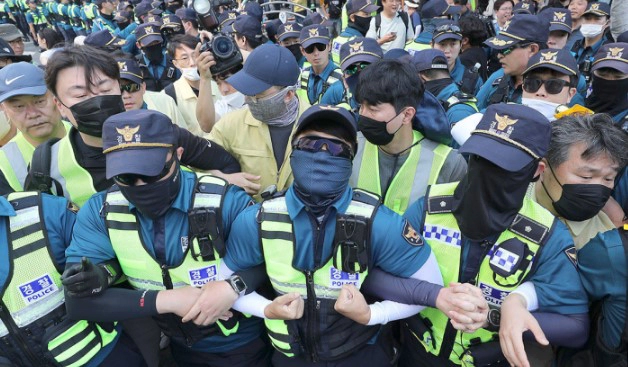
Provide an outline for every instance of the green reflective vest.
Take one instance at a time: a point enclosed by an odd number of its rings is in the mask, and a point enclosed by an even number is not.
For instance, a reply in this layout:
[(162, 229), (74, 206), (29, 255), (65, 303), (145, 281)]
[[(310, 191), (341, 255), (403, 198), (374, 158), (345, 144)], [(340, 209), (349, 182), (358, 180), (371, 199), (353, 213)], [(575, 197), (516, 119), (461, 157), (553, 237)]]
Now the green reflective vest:
[[(522, 207), (509, 228), (501, 234), (482, 262), (476, 280), (476, 285), (482, 290), (486, 300), (494, 307), (500, 307), (505, 297), (528, 278), (535, 270), (539, 253), (550, 235), (555, 219), (551, 213), (526, 196)], [(461, 253), (461, 234), (455, 218), (451, 212), (454, 192), (458, 182), (431, 186), (425, 200), (425, 218), (422, 233), (436, 257), (445, 284), (459, 281), (459, 268)], [(449, 358), (453, 363), (473, 366), (472, 352), (468, 351), (470, 346), (495, 340), (498, 334), (481, 328), (473, 334), (456, 332), (454, 338), (444, 338), (447, 329), (453, 328), (449, 323), (449, 318), (436, 308), (425, 308), (417, 317), (419, 327), (411, 328), (412, 333), (429, 353)], [(523, 251), (521, 257), (512, 251), (513, 242)]]
[(28, 10), (27, 13), (31, 15), (33, 19), (33, 24), (36, 25), (42, 25), (47, 23), (47, 19), (44, 15), (42, 6), (38, 6), (36, 10)]
[(354, 37), (348, 37), (340, 36), (340, 35), (333, 39), (331, 53), (333, 62), (337, 65), (341, 65), (340, 54), (340, 50), (343, 44), (349, 41), (349, 40)]
[[(441, 169), (452, 149), (446, 146), (427, 139), (418, 131), (413, 131), (413, 145), (406, 160), (392, 180), (383, 201), (386, 206), (399, 214), (403, 214), (409, 205), (423, 196), (428, 185), (436, 184)], [(350, 186), (359, 188), (382, 195), (379, 167), (379, 147), (364, 140), (364, 144), (358, 144), (358, 151), (353, 162), (355, 168), (350, 179)]]
[(21, 132), (17, 132), (19, 133), (8, 143), (0, 149), (0, 170), (11, 187), (15, 191), (22, 191), (28, 171), (28, 167), (35, 149), (23, 136)]
[(432, 48), (430, 44), (426, 44), (415, 42), (417, 41), (412, 41), (405, 46), (404, 49), (412, 56), (418, 51), (419, 51)]
[(311, 101), (307, 95), (308, 83), (312, 69), (310, 65), (302, 70), (301, 75), (301, 88), (298, 90), (304, 90), (306, 99), (312, 105), (319, 103), (322, 97), (330, 86), (336, 82), (342, 79), (342, 72), (340, 68), (334, 69), (323, 82), (322, 92), (318, 95), (314, 101)]
[[(21, 330), (35, 323), (42, 323), (47, 317), (61, 307), (63, 310), (64, 298), (61, 280), (61, 271), (52, 257), (42, 213), (41, 196), (36, 192), (16, 192), (8, 195), (7, 199), (16, 209), (16, 215), (8, 218), (8, 230), (9, 255), (11, 271), (2, 296), (2, 308), (10, 313), (10, 320), (3, 317), (0, 323), (0, 338), (13, 333), (22, 334)], [(66, 367), (78, 367), (86, 364), (104, 347), (114, 340), (118, 331), (114, 329), (110, 332), (105, 331), (98, 324), (83, 320), (77, 321), (66, 320), (53, 338), (43, 341), (42, 349), (48, 351), (59, 365)], [(37, 335), (40, 339), (43, 335)]]
[(96, 17), (97, 13), (97, 9), (96, 5), (92, 3), (87, 3), (89, 4), (84, 5), (83, 9), (86, 16), (89, 20), (93, 20)]
[[(337, 236), (334, 240), (335, 247), (332, 256), (322, 262), (321, 266), (310, 271), (294, 268), (293, 263), (296, 246), (292, 222), (288, 213), (284, 196), (262, 202), (259, 218), (262, 249), (267, 273), (277, 295), (293, 292), (297, 292), (304, 298), (306, 303), (303, 317), (299, 320), (290, 321), (276, 320), (265, 320), (269, 337), (275, 349), (289, 357), (297, 356), (304, 349), (308, 354), (308, 359), (315, 361), (330, 361), (351, 354), (366, 344), (378, 332), (379, 327), (360, 325), (334, 311), (334, 305), (343, 284), (353, 284), (359, 289), (368, 273), (368, 263), (360, 267), (351, 256), (342, 257), (348, 253)], [(368, 224), (375, 215), (379, 202), (378, 196), (355, 189), (353, 198), (344, 215), (350, 218), (363, 218)], [(367, 256), (370, 252), (370, 244), (366, 240), (364, 246), (356, 252)]]
[(77, 162), (72, 145), (70, 137), (66, 136), (53, 145), (51, 149), (51, 161), (50, 176), (61, 184), (63, 188), (63, 194), (67, 199), (75, 204), (80, 208), (97, 191), (94, 187), (93, 181), (90, 173)]

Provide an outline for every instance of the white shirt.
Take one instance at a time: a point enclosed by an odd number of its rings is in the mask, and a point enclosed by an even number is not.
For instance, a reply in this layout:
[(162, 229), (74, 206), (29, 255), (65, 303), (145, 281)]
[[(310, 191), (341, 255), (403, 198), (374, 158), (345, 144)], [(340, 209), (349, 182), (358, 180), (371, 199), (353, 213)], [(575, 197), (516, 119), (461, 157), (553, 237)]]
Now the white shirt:
[(396, 48), (403, 49), (407, 41), (412, 41), (414, 38), (414, 32), (412, 28), (411, 21), (408, 15), (408, 26), (407, 29), (399, 12), (394, 18), (390, 19), (385, 16), (383, 12), (381, 13), (381, 23), (379, 31), (376, 28), (376, 17), (372, 17), (369, 29), (367, 32), (366, 37), (376, 39), (378, 39), (387, 34), (392, 32), (396, 32), (396, 37), (393, 41), (380, 45), (384, 53), (391, 49)]

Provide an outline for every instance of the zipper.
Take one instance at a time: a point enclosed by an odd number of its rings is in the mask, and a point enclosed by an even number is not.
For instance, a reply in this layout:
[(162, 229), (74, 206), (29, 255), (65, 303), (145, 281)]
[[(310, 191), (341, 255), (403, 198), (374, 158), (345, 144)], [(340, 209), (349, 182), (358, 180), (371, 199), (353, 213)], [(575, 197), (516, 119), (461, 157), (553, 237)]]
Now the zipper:
[(317, 312), (320, 308), (320, 301), (316, 301), (316, 295), (314, 289), (313, 271), (305, 271), (307, 287), (307, 299), (308, 315), (306, 335), (306, 339), (308, 347), (310, 350), (310, 357), (313, 362), (318, 362), (318, 355), (316, 349), (316, 335), (315, 335), (317, 327), (316, 322)]
[(168, 289), (173, 289), (173, 285), (172, 280), (170, 274), (168, 270), (168, 266), (164, 264), (161, 265), (163, 283), (167, 290)]
[(27, 345), (22, 336), (22, 332), (19, 328), (15, 323), (7, 310), (4, 302), (0, 302), (0, 318), (9, 331), (9, 334), (17, 344), (21, 352), (25, 355), (26, 359), (30, 362), (32, 366), (39, 366), (44, 364), (31, 350)]

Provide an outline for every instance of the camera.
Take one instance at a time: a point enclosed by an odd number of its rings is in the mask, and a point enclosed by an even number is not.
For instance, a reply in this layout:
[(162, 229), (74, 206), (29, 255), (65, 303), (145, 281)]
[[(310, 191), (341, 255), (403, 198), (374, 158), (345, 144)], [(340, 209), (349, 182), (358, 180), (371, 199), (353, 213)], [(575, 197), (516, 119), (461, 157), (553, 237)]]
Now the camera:
[(201, 45), (200, 52), (211, 51), (217, 64), (210, 67), (211, 75), (218, 75), (243, 63), (243, 57), (238, 47), (233, 38), (222, 33), (214, 33), (213, 39), (209, 41), (206, 41)]

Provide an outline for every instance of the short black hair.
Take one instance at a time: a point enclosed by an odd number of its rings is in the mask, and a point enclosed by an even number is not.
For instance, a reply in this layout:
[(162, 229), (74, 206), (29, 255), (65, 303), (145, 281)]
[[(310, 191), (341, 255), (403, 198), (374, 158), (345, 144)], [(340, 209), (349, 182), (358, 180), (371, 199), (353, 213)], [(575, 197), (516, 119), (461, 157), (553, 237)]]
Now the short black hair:
[(175, 58), (175, 53), (177, 48), (181, 47), (183, 45), (194, 50), (200, 41), (196, 37), (186, 34), (177, 34), (168, 40), (167, 51), (168, 55), (173, 59)]
[(216, 75), (212, 74), (212, 79), (215, 81), (228, 79), (227, 78), (234, 74), (243, 69), (243, 64), (241, 63), (223, 72)]
[(100, 71), (106, 76), (115, 80), (120, 80), (120, 71), (118, 65), (114, 59), (106, 52), (90, 46), (83, 45), (81, 46), (70, 46), (56, 51), (48, 61), (46, 68), (45, 80), (47, 88), (55, 95), (57, 95), (56, 86), (59, 72), (72, 67), (79, 66), (84, 68), (85, 78), (89, 83), (90, 86), (95, 86), (94, 75), (96, 71)]
[(263, 38), (258, 38), (250, 37), (246, 35), (236, 32), (234, 32), (234, 38), (237, 37), (244, 37), (248, 46), (254, 49), (260, 46), (263, 42)]
[(46, 27), (42, 29), (38, 32), (38, 36), (46, 41), (46, 46), (50, 49), (57, 47), (63, 46), (64, 42), (63, 36), (58, 32), (51, 28)]
[(468, 38), (470, 46), (482, 46), (483, 42), (488, 38), (488, 34), (484, 22), (475, 15), (459, 18), (459, 27), (460, 27), (462, 36)]
[(414, 65), (393, 59), (384, 59), (370, 65), (359, 73), (359, 81), (355, 96), (357, 103), (367, 103), (370, 105), (376, 105), (384, 103), (389, 103), (393, 105), (398, 114), (405, 107), (411, 106), (415, 108), (420, 102), (423, 97), (425, 89)]

